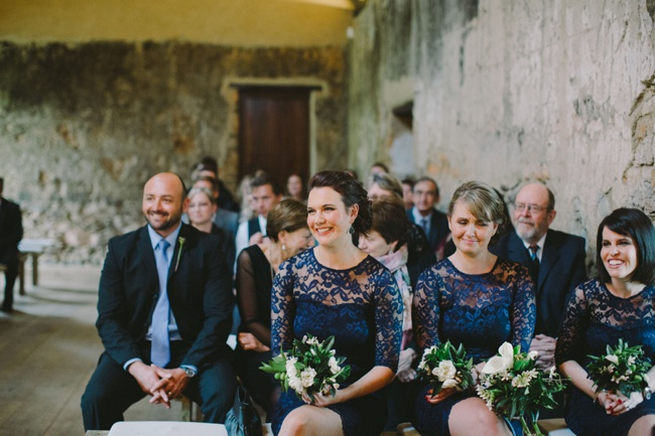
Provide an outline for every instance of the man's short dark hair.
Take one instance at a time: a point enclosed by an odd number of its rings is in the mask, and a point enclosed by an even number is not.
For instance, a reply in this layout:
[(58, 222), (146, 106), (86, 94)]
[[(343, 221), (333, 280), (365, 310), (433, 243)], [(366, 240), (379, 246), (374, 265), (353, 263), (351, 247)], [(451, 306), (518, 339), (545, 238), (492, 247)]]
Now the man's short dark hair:
[(440, 196), (439, 188), (437, 182), (432, 178), (427, 176), (423, 176), (416, 180), (415, 184), (414, 182), (414, 187), (418, 184), (425, 181), (430, 182), (434, 185), (435, 189), (436, 197), (439, 198)]
[(205, 181), (211, 183), (211, 187), (214, 194), (219, 192), (219, 184), (218, 179), (210, 176), (198, 176), (193, 180), (193, 184), (194, 184), (199, 181)]
[(277, 196), (281, 195), (282, 191), (278, 183), (267, 173), (263, 172), (257, 174), (251, 181), (250, 184), (251, 189), (254, 189), (258, 187), (266, 185), (270, 185), (272, 189), (274, 194)]
[(383, 169), (385, 171), (383, 172), (389, 173), (389, 168), (384, 163), (380, 162), (375, 162), (372, 166), (371, 164), (371, 168), (375, 167), (379, 167)]

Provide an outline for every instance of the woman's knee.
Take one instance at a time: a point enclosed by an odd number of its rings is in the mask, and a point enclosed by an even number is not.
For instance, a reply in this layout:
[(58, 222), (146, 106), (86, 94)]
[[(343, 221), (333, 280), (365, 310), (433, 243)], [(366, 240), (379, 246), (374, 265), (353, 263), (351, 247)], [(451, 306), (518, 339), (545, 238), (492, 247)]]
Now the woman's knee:
[(490, 434), (488, 435), (498, 434), (499, 424), (499, 420), (496, 415), (487, 408), (483, 401), (477, 398), (469, 398), (458, 403), (452, 408), (449, 418), (448, 423), (451, 434)]
[(311, 428), (311, 413), (308, 412), (304, 406), (302, 406), (290, 412), (284, 419), (280, 433), (282, 435), (301, 435), (308, 434), (308, 432)]
[(650, 415), (645, 415), (636, 420), (631, 427), (628, 433), (628, 436), (632, 436), (655, 435), (655, 414), (648, 414)]

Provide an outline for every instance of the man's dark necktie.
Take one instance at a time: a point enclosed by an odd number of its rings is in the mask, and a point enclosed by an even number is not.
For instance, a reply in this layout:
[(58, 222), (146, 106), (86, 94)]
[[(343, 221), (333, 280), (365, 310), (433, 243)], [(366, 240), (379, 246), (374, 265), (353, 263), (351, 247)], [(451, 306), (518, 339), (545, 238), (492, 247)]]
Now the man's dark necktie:
[(539, 248), (538, 244), (531, 244), (529, 247), (529, 251), (531, 263), (529, 270), (531, 276), (536, 286), (539, 274), (539, 258), (537, 255)]

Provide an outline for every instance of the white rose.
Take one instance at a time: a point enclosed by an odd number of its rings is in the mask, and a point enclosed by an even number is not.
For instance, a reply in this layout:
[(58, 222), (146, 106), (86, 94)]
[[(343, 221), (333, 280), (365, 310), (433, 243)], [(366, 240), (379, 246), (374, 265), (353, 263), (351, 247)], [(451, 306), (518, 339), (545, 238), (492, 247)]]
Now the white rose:
[(611, 354), (613, 355), (607, 355), (606, 354), (605, 359), (612, 363), (616, 365), (618, 365), (619, 361), (618, 356)]
[(443, 382), (442, 387), (444, 389), (449, 388), (453, 388), (457, 386), (458, 385), (458, 381), (456, 379), (452, 378), (450, 379), (448, 379)]
[(448, 360), (444, 360), (439, 363), (438, 367), (433, 370), (433, 375), (436, 375), (438, 377), (439, 381), (444, 382), (450, 379), (454, 379), (457, 370), (452, 361)]
[(303, 387), (306, 388), (311, 386), (314, 384), (314, 380), (316, 375), (316, 371), (312, 368), (311, 367), (307, 367), (301, 372), (300, 377), (302, 384)]
[(328, 363), (330, 370), (332, 374), (337, 374), (341, 369), (337, 362), (336, 358), (332, 357), (330, 357)]
[(528, 353), (528, 358), (531, 360), (536, 360), (536, 359), (538, 356), (538, 352), (533, 350)]
[(491, 374), (491, 375), (505, 372), (513, 366), (513, 348), (511, 344), (505, 341), (498, 349), (500, 356), (492, 356), (486, 364), (482, 370), (482, 374)]
[(289, 386), (295, 391), (299, 394), (301, 394), (305, 391), (302, 382), (299, 378), (294, 376), (289, 378)]

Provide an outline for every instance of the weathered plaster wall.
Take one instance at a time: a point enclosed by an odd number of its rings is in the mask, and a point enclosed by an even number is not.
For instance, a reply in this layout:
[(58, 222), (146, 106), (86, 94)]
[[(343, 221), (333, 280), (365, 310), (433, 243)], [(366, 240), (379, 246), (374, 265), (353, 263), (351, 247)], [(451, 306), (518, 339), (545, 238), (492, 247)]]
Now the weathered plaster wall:
[(79, 44), (18, 45), (0, 42), (0, 175), (5, 176), (5, 196), (19, 201), (23, 209), (26, 238), (54, 238), (58, 243), (59, 251), (44, 260), (77, 263), (98, 263), (103, 260), (107, 239), (141, 225), (140, 202), (142, 185), (150, 175), (163, 170), (172, 170), (186, 176), (192, 164), (207, 154), (218, 157), (222, 178), (233, 188), (237, 181), (236, 97), (229, 84), (247, 78), (265, 83), (311, 83), (324, 85), (324, 90), (314, 97), (316, 162), (317, 167), (346, 166), (345, 127), (344, 51), (340, 48), (270, 49), (233, 48), (189, 43), (131, 43), (103, 42)]
[[(556, 192), (558, 216), (553, 227), (594, 238), (598, 221), (617, 206), (639, 206), (655, 219), (655, 168), (654, 164), (655, 106), (655, 33), (653, 29), (654, 2), (627, 0), (607, 3), (590, 0), (535, 2), (495, 0), (373, 0), (355, 21), (355, 38), (350, 47), (350, 95), (352, 100), (349, 115), (349, 138), (351, 166), (357, 163), (362, 172), (376, 159), (390, 161), (387, 146), (391, 133), (391, 109), (402, 99), (414, 101), (414, 146), (415, 174), (426, 173), (436, 177), (442, 188), (442, 207), (459, 184), (470, 179), (484, 180), (505, 190), (509, 197), (523, 180), (542, 179)], [(393, 97), (383, 90), (404, 88), (404, 97)], [(397, 16), (387, 17), (384, 10), (395, 7)]]

